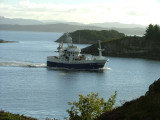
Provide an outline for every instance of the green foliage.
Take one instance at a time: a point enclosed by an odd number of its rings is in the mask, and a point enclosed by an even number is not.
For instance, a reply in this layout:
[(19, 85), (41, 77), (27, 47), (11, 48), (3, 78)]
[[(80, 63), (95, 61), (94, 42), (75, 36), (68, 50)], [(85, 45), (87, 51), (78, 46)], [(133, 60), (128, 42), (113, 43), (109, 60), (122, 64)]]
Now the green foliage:
[(37, 120), (37, 119), (29, 117), (27, 117), (22, 115), (9, 113), (9, 112), (0, 111), (0, 120)]
[(100, 31), (92, 30), (77, 30), (77, 31), (70, 33), (71, 37), (73, 38), (73, 42), (76, 43), (78, 43), (79, 42), (78, 39), (79, 41), (79, 37), (81, 41), (80, 42), (84, 42), (84, 41), (90, 43), (95, 43), (99, 40), (103, 41), (106, 40), (110, 40), (114, 39), (123, 38), (125, 35), (122, 33), (117, 32), (119, 31), (111, 30), (104, 30)]
[(93, 93), (88, 94), (87, 96), (83, 96), (81, 93), (79, 96), (79, 101), (77, 102), (74, 101), (72, 104), (72, 102), (68, 102), (68, 105), (71, 105), (71, 108), (66, 111), (69, 113), (69, 118), (70, 116), (69, 120), (92, 120), (96, 118), (102, 114), (103, 113), (107, 111), (110, 111), (114, 109), (114, 107), (116, 100), (115, 101), (117, 94), (116, 90), (115, 93), (115, 94), (110, 97), (106, 103), (104, 99), (105, 98), (99, 98), (99, 94), (97, 92), (96, 94), (92, 92)]
[(158, 24), (154, 25), (150, 24), (146, 30), (145, 37), (147, 40), (153, 40), (155, 42), (160, 42), (160, 26), (156, 25)]

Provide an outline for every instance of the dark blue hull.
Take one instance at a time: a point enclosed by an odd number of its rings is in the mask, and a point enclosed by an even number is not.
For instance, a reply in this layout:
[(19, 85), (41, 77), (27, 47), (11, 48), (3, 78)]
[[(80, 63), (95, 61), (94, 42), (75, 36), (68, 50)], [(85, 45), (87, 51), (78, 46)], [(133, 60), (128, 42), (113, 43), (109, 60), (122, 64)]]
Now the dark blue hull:
[(106, 62), (102, 63), (83, 63), (79, 64), (65, 63), (60, 63), (47, 61), (47, 67), (56, 68), (67, 69), (71, 69), (86, 70), (95, 70), (102, 69), (104, 67), (105, 63)]

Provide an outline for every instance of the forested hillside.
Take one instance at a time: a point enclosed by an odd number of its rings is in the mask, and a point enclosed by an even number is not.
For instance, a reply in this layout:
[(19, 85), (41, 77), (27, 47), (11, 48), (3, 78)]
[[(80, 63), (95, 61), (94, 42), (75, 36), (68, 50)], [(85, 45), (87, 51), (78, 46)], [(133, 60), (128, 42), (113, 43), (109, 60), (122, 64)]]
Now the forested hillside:
[[(69, 33), (72, 38), (73, 43), (87, 44), (91, 44), (95, 43), (99, 40), (104, 41), (108, 41), (117, 39), (122, 38), (125, 36), (123, 33), (119, 33), (118, 31), (112, 30), (104, 30), (100, 31), (92, 30), (77, 30), (77, 31)], [(61, 41), (65, 42), (66, 38), (66, 35), (65, 34), (61, 36), (56, 42), (63, 42)]]
[[(151, 24), (147, 27), (146, 32), (143, 37), (131, 36), (126, 37), (122, 38), (112, 41), (104, 41), (102, 45), (102, 48), (106, 49), (105, 50), (103, 53), (104, 56), (108, 56), (125, 57), (136, 57), (147, 58), (160, 60), (160, 27), (157, 25), (153, 25)], [(82, 53), (87, 54), (99, 55), (98, 54), (98, 43), (96, 43), (82, 50)]]

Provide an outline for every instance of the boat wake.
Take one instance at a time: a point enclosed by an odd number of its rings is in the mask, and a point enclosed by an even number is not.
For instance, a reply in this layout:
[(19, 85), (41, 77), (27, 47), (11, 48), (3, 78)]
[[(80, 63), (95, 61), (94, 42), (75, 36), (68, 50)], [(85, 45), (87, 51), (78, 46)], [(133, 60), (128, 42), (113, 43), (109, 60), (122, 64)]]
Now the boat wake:
[(105, 67), (104, 66), (103, 70), (111, 70), (111, 68)]
[(17, 67), (25, 67), (38, 68), (45, 68), (46, 66), (46, 64), (42, 63), (37, 63), (25, 62), (13, 61), (1, 62), (0, 60), (0, 66), (4, 66)]

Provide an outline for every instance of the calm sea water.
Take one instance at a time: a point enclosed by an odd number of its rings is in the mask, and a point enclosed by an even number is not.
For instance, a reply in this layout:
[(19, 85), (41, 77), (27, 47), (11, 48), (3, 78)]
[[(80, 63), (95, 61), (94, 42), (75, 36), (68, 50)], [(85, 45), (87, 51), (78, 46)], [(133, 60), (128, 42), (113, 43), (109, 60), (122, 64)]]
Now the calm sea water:
[[(63, 119), (63, 117), (69, 117), (65, 110), (71, 108), (67, 104), (70, 100), (70, 102), (78, 100), (78, 94), (83, 94), (85, 95), (91, 92), (98, 92), (100, 96), (105, 98), (107, 100), (116, 90), (118, 93), (116, 106), (121, 105), (120, 101), (128, 101), (139, 97), (144, 94), (148, 89), (149, 85), (160, 77), (160, 61), (149, 60), (145, 59), (121, 58), (112, 57), (108, 57), (110, 61), (105, 67), (111, 68), (104, 72), (78, 71), (54, 70), (50, 70), (46, 69), (46, 57), (49, 56), (58, 54), (54, 52), (58, 46), (58, 43), (53, 42), (64, 33), (29, 32), (22, 32), (0, 31), (0, 39), (8, 40), (13, 41), (20, 41), (17, 43), (8, 43), (0, 44), (0, 109), (11, 112), (16, 113), (23, 114), (29, 116), (35, 117), (41, 119), (45, 119), (46, 117), (53, 118)], [(88, 45), (79, 45), (82, 48)]]

